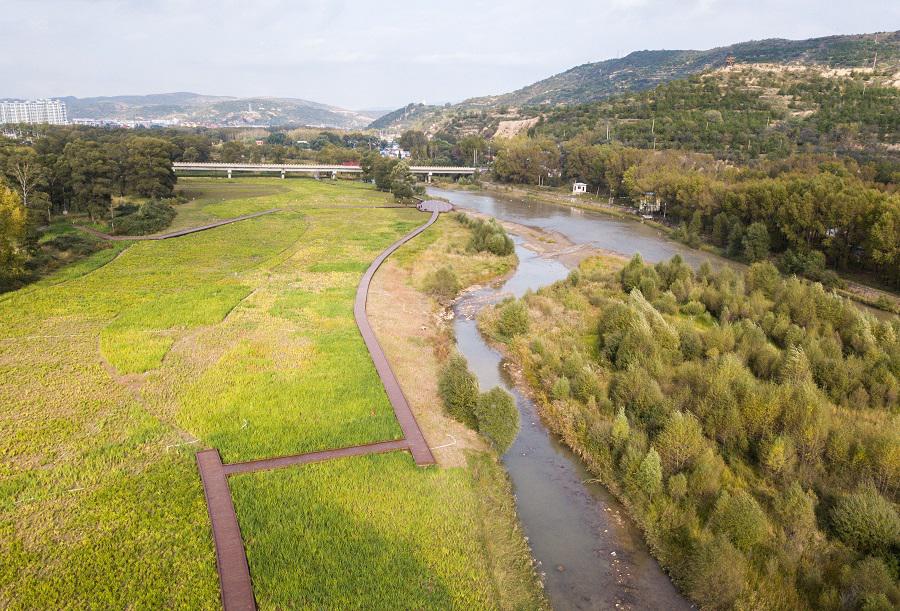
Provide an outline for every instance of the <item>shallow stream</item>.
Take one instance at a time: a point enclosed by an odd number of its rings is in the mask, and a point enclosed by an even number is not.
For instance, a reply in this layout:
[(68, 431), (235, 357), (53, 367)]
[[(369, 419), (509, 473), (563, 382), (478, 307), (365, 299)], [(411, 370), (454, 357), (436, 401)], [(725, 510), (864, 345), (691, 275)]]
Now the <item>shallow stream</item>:
[[(502, 459), (514, 485), (518, 514), (543, 577), (547, 593), (554, 609), (686, 609), (691, 608), (650, 554), (639, 530), (633, 525), (620, 503), (601, 485), (596, 483), (581, 461), (544, 427), (533, 401), (518, 391), (502, 365), (502, 356), (483, 340), (474, 320), (481, 309), (510, 295), (517, 296), (565, 278), (569, 270), (556, 260), (544, 258), (523, 246), (522, 239), (514, 234), (519, 264), (514, 274), (500, 286), (483, 288), (466, 294), (454, 305), (457, 347), (479, 380), (482, 391), (499, 385), (515, 397), (522, 424), (520, 434)], [(569, 214), (566, 207), (502, 200), (487, 195), (434, 189), (429, 192), (445, 197), (458, 206), (477, 210), (496, 218), (560, 232), (576, 243), (587, 243), (626, 254), (640, 251), (647, 261), (665, 260), (677, 252), (693, 264), (697, 254), (664, 240), (646, 226), (584, 213)]]

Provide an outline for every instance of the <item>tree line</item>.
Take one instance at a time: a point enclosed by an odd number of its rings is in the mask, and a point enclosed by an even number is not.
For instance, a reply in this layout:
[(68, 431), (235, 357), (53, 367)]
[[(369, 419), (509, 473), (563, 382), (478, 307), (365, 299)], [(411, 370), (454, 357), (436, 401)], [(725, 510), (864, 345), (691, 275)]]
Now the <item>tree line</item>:
[(643, 198), (660, 201), (659, 219), (679, 228), (675, 236), (693, 245), (706, 241), (721, 247), (725, 254), (752, 262), (775, 254), (786, 260), (790, 272), (805, 273), (823, 281), (825, 264), (837, 270), (872, 271), (894, 287), (900, 287), (900, 196), (895, 189), (900, 170), (885, 174), (883, 165), (816, 155), (794, 155), (785, 159), (758, 161), (749, 165), (736, 166), (709, 155), (672, 150), (656, 151), (597, 143), (595, 137), (585, 134), (559, 145), (548, 138), (516, 138), (500, 147), (493, 168), (494, 177), (503, 182), (537, 184), (540, 180), (556, 182), (581, 180), (594, 192), (635, 202)]

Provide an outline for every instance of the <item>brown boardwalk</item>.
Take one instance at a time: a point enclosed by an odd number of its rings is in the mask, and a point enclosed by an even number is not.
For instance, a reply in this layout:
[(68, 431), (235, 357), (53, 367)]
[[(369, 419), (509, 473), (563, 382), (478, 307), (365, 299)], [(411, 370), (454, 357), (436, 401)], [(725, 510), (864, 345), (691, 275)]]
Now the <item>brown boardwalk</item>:
[(359, 328), (402, 430), (415, 463), (421, 466), (434, 464), (435, 460), (422, 432), (417, 423), (406, 398), (369, 323), (366, 312), (366, 304), (369, 287), (373, 276), (384, 260), (401, 246), (423, 232), (437, 220), (439, 213), (436, 209), (427, 222), (400, 239), (385, 250), (374, 260), (361, 279), (356, 295), (354, 306), (354, 315)]
[(173, 238), (199, 232), (229, 224), (281, 211), (277, 208), (222, 220), (196, 227), (184, 229), (164, 234), (140, 236), (116, 236), (104, 233), (91, 228), (76, 225), (76, 227), (91, 234), (104, 239), (112, 241), (132, 241), (161, 240)]
[(208, 449), (197, 453), (196, 457), (204, 489), (216, 550), (217, 565), (223, 606), (226, 611), (254, 611), (256, 607), (247, 560), (230, 492), (219, 453), (216, 449)]
[(335, 449), (312, 452), (304, 454), (278, 457), (224, 465), (224, 475), (231, 475), (275, 469), (289, 466), (306, 464), (339, 458), (389, 452), (408, 449), (409, 445), (405, 439), (400, 439)]

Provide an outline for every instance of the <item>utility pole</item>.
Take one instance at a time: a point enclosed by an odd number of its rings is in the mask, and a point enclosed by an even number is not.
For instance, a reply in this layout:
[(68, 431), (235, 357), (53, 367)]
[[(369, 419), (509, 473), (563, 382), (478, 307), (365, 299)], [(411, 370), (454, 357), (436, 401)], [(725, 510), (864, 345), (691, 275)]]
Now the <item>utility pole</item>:
[(606, 122), (606, 138), (608, 144), (610, 139), (609, 136), (609, 120), (607, 117)]
[(653, 117), (652, 121), (651, 130), (651, 134), (653, 137), (653, 150), (655, 151), (656, 147), (655, 126), (655, 117)]

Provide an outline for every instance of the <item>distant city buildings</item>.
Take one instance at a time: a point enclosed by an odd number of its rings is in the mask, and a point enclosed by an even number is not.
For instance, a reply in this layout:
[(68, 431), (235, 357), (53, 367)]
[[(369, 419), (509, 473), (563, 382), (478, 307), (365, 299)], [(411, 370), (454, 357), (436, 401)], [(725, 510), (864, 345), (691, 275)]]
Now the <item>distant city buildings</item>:
[(68, 124), (66, 104), (59, 100), (49, 99), (23, 101), (17, 100), (6, 100), (0, 101), (0, 124), (45, 124), (64, 125)]

